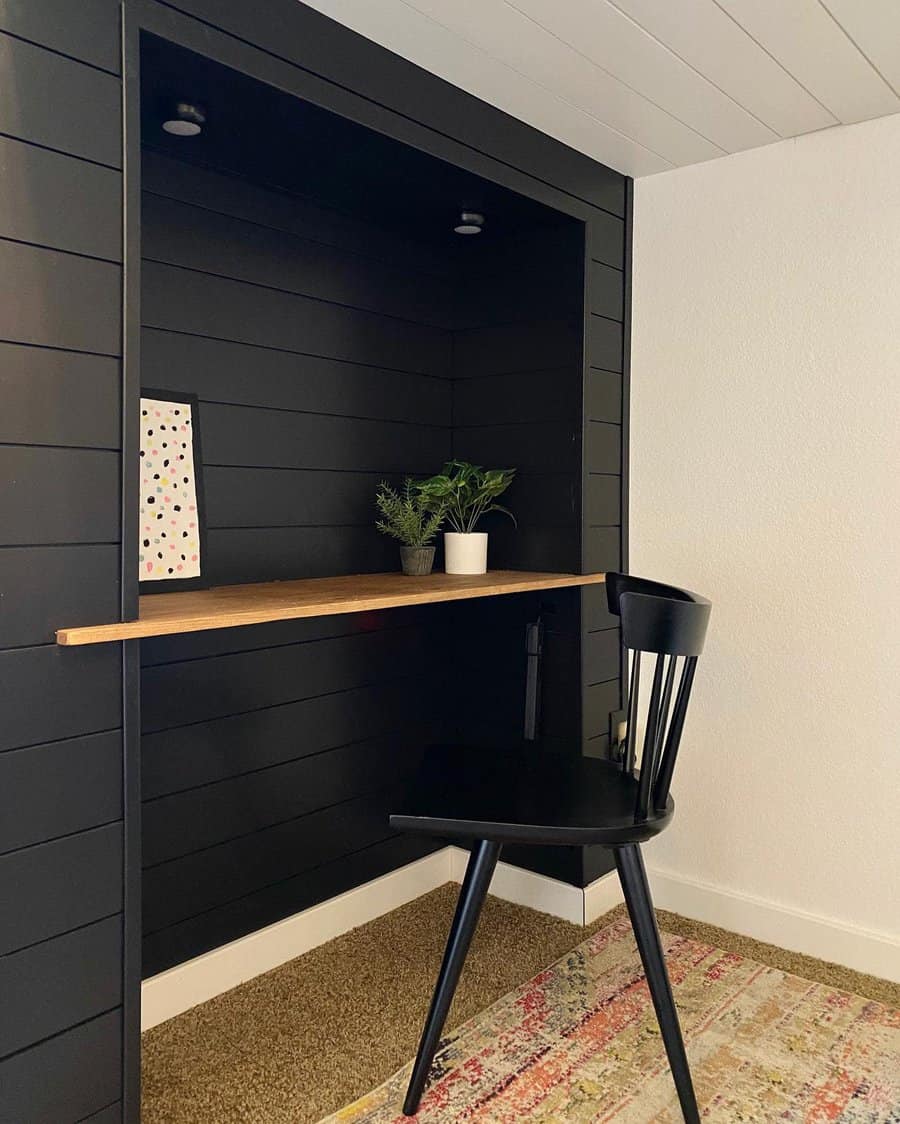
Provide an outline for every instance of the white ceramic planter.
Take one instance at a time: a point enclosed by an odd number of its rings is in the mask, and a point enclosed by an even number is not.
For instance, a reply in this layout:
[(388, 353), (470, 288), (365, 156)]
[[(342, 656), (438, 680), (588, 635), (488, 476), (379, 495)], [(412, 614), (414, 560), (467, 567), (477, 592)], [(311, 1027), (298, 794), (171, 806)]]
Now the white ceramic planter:
[(444, 532), (445, 572), (449, 574), (483, 574), (487, 572), (488, 533), (484, 532), (462, 533)]

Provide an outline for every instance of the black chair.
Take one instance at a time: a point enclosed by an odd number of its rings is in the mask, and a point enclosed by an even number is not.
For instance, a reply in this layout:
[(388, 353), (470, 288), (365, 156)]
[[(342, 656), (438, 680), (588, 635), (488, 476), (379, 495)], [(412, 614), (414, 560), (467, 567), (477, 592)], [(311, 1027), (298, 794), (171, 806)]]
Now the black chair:
[[(410, 1117), (417, 1111), (439, 1040), (503, 843), (576, 845), (601, 844), (612, 848), (685, 1121), (700, 1120), (639, 844), (664, 830), (675, 813), (669, 792), (697, 663), (703, 644), (711, 606), (707, 600), (686, 591), (624, 574), (610, 573), (606, 578), (609, 610), (620, 617), (623, 643), (631, 653), (627, 732), (617, 762), (549, 755), (521, 749), (514, 753), (445, 746), (431, 751), (400, 812), (389, 818), (393, 828), (474, 844), (402, 1111)], [(636, 751), (642, 655), (656, 654), (639, 763)]]

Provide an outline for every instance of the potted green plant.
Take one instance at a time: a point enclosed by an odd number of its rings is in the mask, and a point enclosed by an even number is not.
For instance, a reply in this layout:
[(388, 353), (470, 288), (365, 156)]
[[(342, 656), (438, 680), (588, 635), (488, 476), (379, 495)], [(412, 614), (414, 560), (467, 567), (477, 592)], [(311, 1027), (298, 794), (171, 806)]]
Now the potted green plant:
[(444, 506), (436, 503), (420, 491), (418, 485), (410, 478), (406, 478), (399, 492), (383, 481), (379, 484), (376, 494), (376, 505), (382, 517), (376, 521), (377, 530), (400, 541), (401, 571), (408, 576), (423, 576), (431, 573), (435, 551), (433, 541), (444, 517)]
[(416, 487), (428, 500), (434, 511), (440, 510), (453, 530), (444, 533), (445, 571), (451, 574), (484, 574), (487, 570), (488, 533), (475, 530), (481, 517), (493, 511), (501, 511), (515, 521), (513, 513), (495, 501), (509, 486), (515, 474), (515, 469), (486, 469), (457, 459), (446, 463), (440, 474), (418, 483)]

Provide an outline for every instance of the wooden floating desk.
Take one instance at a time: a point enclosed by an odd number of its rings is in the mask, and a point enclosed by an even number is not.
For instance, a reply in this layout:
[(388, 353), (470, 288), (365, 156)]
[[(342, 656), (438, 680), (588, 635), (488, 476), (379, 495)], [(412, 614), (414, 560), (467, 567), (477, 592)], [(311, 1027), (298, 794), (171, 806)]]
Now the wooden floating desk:
[(138, 620), (58, 629), (57, 644), (68, 646), (85, 645), (313, 617), (377, 610), (421, 604), (603, 583), (604, 574), (572, 574), (508, 571), (491, 571), (484, 575), (451, 575), (436, 573), (423, 577), (410, 577), (397, 573), (356, 575), (229, 586), (185, 592), (153, 594), (140, 597)]

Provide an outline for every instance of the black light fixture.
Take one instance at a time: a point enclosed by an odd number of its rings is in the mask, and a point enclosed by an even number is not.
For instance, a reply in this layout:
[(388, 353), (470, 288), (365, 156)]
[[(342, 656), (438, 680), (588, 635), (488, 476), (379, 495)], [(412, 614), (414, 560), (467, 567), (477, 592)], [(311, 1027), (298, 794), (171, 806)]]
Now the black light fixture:
[(481, 233), (485, 222), (484, 214), (468, 211), (462, 211), (460, 215), (458, 223), (454, 226), (454, 230), (457, 234), (466, 235), (475, 235)]
[(195, 136), (201, 133), (203, 126), (206, 122), (206, 112), (204, 108), (194, 103), (180, 101), (175, 104), (172, 116), (163, 121), (162, 126), (163, 130), (173, 135), (183, 137)]

